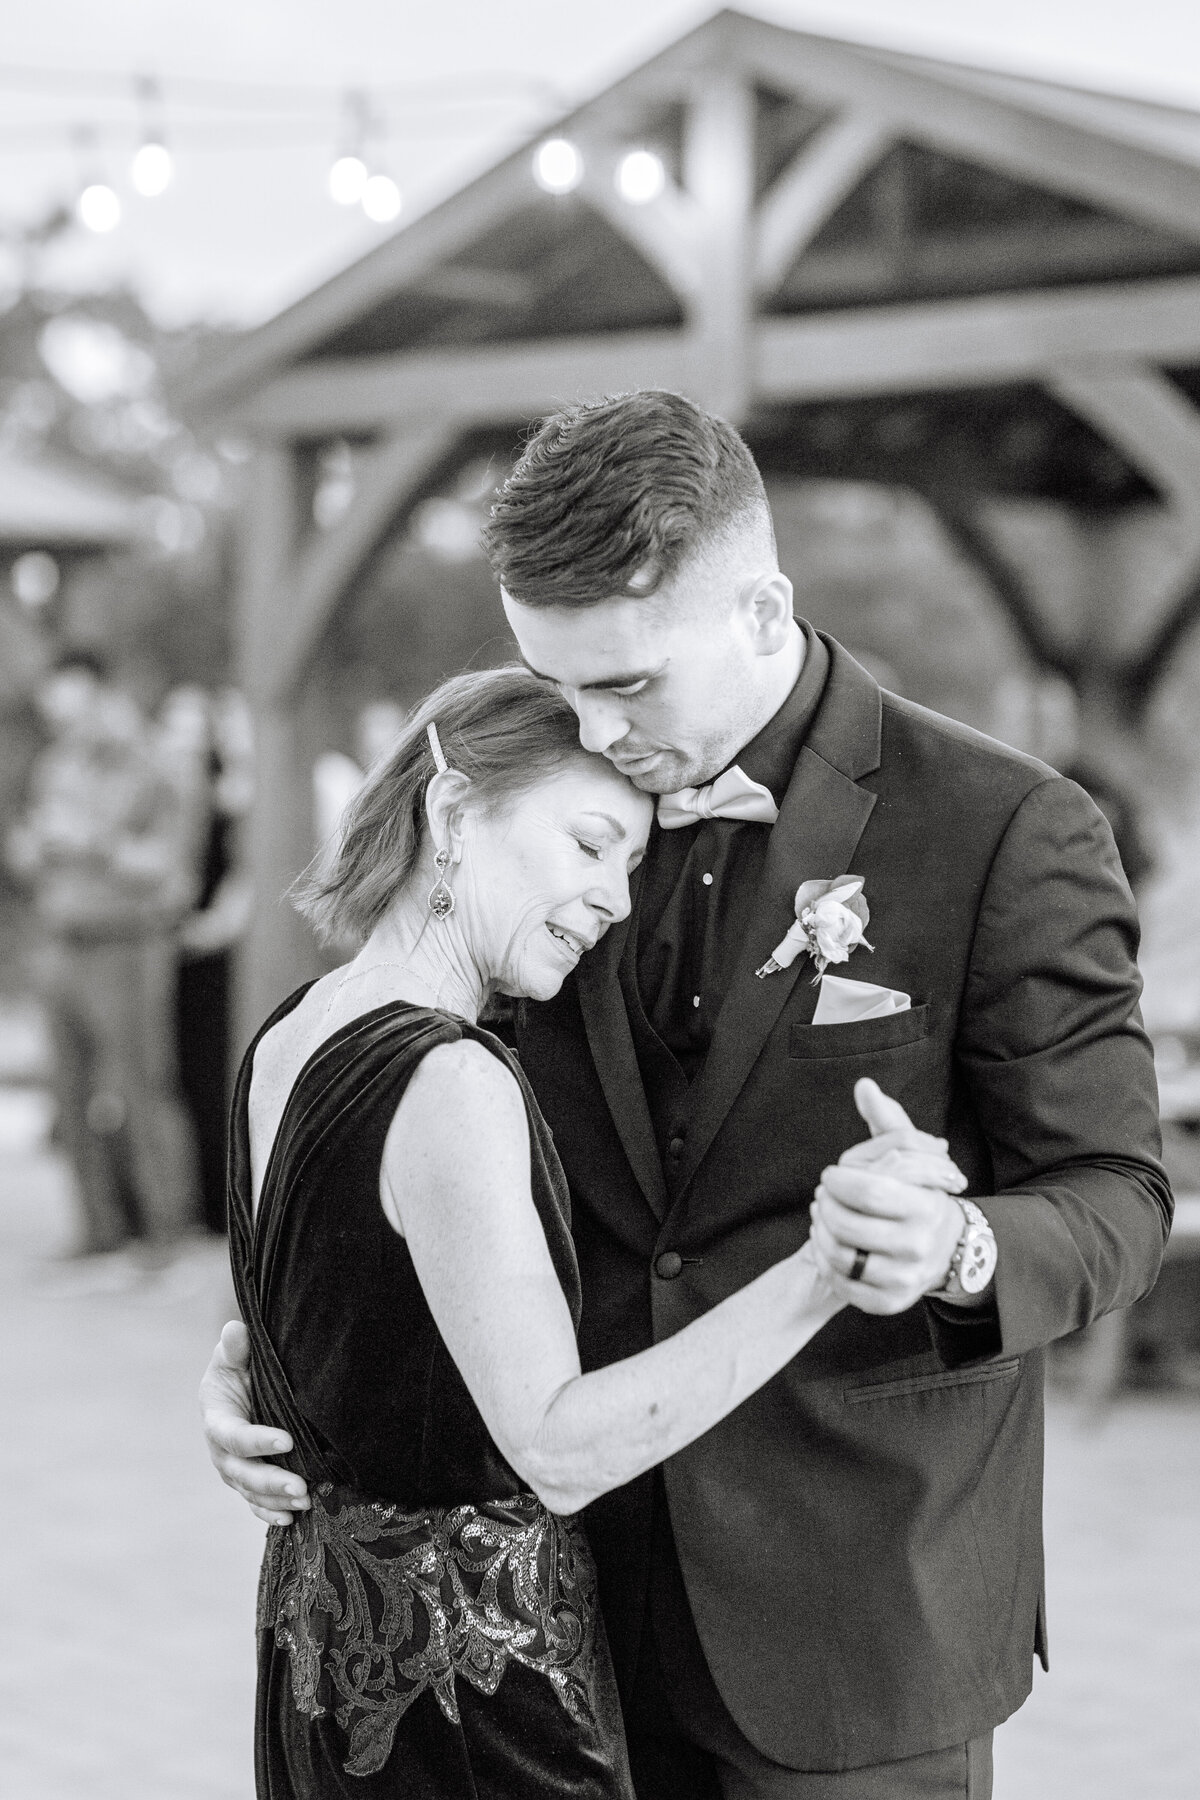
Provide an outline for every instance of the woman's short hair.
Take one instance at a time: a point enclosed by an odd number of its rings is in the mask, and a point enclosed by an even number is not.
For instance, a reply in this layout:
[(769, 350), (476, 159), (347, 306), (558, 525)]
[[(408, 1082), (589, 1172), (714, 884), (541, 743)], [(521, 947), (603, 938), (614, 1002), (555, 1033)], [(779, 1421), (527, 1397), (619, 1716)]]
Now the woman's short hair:
[(294, 886), (290, 897), (323, 941), (364, 941), (391, 905), (417, 865), (426, 824), (424, 805), (427, 786), (436, 773), (426, 728), (433, 721), (449, 766), (469, 779), (475, 800), (487, 809), (498, 809), (564, 766), (571, 757), (588, 755), (579, 742), (577, 716), (558, 690), (517, 664), (496, 669), (462, 674), (443, 682), (412, 713), (395, 745), (376, 762), (344, 814), (334, 841)]
[(761, 476), (750, 450), (734, 428), (681, 395), (665, 390), (644, 390), (570, 406), (544, 420), (497, 495), (484, 538), (494, 573), (507, 593), (526, 606), (580, 607), (621, 596), (640, 598), (653, 594), (695, 552), (751, 518), (773, 542), (770, 512)]

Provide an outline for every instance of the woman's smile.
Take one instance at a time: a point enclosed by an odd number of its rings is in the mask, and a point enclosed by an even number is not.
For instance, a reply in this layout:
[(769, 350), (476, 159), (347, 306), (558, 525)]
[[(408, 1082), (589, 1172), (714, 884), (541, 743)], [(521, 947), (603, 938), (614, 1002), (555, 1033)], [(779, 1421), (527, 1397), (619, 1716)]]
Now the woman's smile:
[(576, 961), (598, 941), (598, 935), (586, 940), (578, 934), (553, 921), (546, 921), (546, 929), (559, 945)]

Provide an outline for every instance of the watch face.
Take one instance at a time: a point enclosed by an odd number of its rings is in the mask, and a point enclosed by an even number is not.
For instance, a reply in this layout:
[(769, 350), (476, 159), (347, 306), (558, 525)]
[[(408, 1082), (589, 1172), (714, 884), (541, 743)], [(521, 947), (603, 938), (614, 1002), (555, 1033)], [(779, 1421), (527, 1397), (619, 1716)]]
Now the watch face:
[(963, 1242), (958, 1272), (958, 1279), (963, 1291), (968, 1294), (977, 1294), (987, 1287), (994, 1273), (997, 1260), (997, 1252), (994, 1239), (990, 1233), (972, 1228), (967, 1231)]

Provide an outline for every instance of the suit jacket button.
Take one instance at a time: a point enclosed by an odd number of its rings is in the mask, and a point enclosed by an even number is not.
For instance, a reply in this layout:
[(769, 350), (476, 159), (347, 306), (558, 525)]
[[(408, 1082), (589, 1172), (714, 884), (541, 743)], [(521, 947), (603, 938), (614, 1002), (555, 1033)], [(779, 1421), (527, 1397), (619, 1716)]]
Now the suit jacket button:
[(668, 1146), (668, 1154), (674, 1160), (678, 1160), (681, 1155), (684, 1148), (684, 1137), (677, 1135), (670, 1139)]
[(672, 1280), (678, 1277), (682, 1271), (683, 1261), (679, 1253), (672, 1251), (667, 1251), (658, 1256), (655, 1263), (655, 1270), (658, 1276), (665, 1280)]

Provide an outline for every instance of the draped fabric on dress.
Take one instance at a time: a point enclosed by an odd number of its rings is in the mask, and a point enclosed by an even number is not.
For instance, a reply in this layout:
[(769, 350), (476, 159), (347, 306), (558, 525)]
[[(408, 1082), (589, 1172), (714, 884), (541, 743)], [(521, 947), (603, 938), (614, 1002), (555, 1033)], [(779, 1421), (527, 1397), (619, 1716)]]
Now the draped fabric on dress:
[[(251, 1337), (254, 1416), (288, 1430), (296, 1447), (284, 1461), (308, 1480), (314, 1503), (291, 1527), (270, 1529), (260, 1585), (256, 1775), (259, 1800), (347, 1795), (392, 1800), (632, 1800), (621, 1724), (587, 1542), (577, 1521), (554, 1516), (524, 1487), (491, 1438), (437, 1330), (405, 1244), (383, 1215), (378, 1182), (385, 1139), (409, 1079), (430, 1049), (468, 1036), (502, 1060), (521, 1086), (529, 1120), (533, 1198), (574, 1323), (579, 1324), (579, 1291), (566, 1186), (548, 1131), (514, 1058), (492, 1035), (444, 1014), (395, 1002), (353, 1021), (322, 1044), (304, 1066), (289, 1097), (253, 1212), (247, 1110), (254, 1042), (242, 1065), (235, 1094), (229, 1168), (231, 1254), (238, 1299)], [(302, 989), (268, 1020), (259, 1037), (300, 1002)]]

